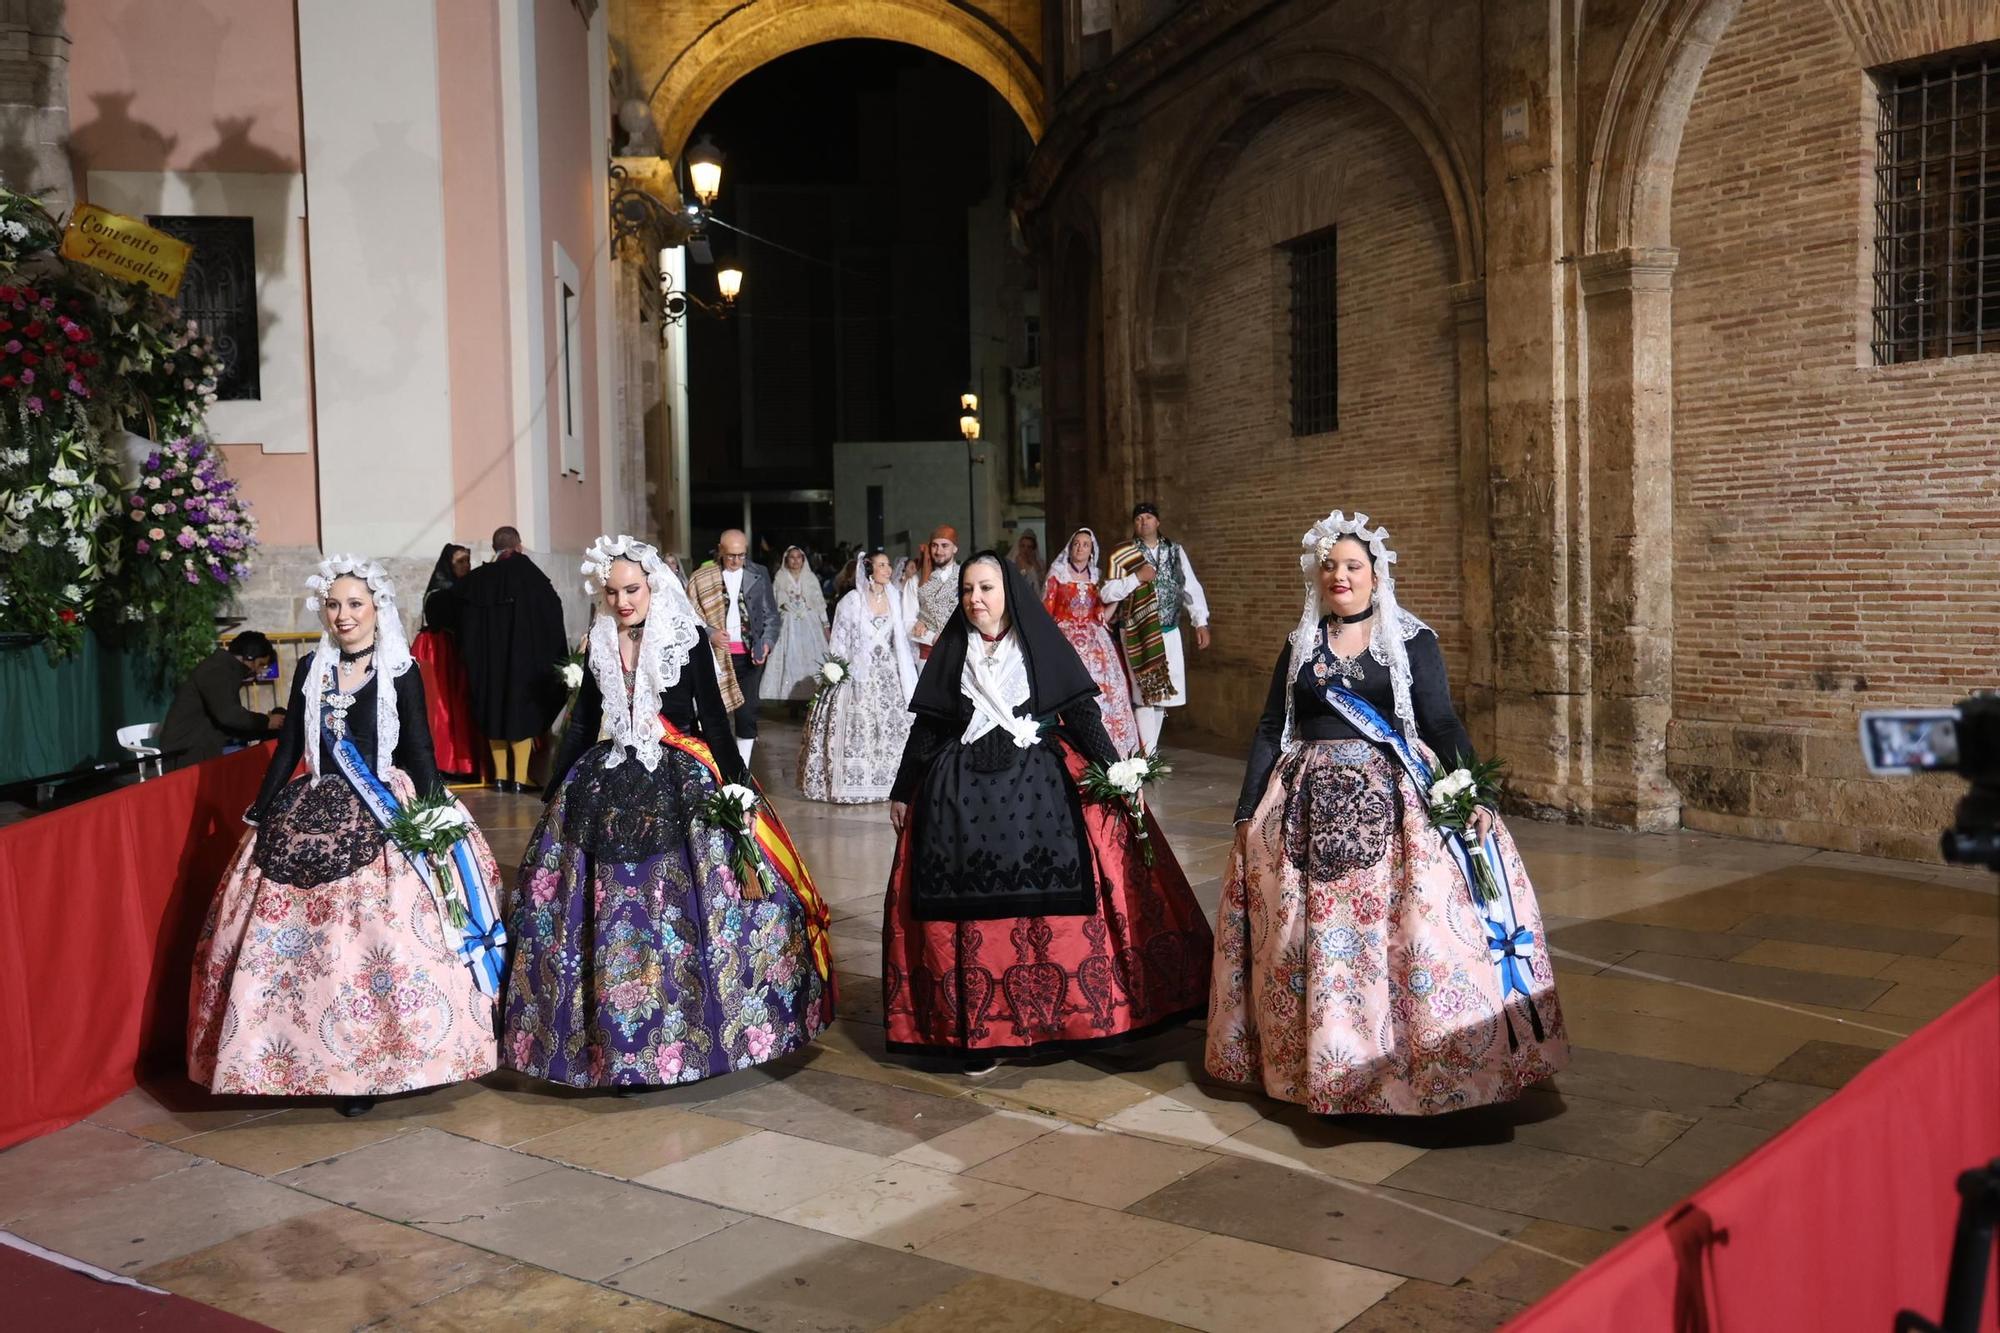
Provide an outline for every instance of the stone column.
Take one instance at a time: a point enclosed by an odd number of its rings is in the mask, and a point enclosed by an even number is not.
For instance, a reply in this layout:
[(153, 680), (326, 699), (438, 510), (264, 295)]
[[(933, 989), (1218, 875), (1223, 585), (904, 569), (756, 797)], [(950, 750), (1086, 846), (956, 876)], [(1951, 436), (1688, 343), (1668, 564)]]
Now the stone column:
[(1680, 800), (1666, 772), (1666, 738), (1672, 703), (1672, 479), (1671, 282), (1678, 255), (1673, 249), (1627, 249), (1584, 257), (1579, 268), (1585, 306), (1587, 369), (1585, 427), (1590, 445), (1589, 512), (1591, 564), (1591, 822), (1652, 831), (1678, 827)]
[(1487, 427), (1486, 301), (1483, 281), (1455, 284), (1451, 291), (1457, 356), (1459, 439), (1459, 498), (1461, 541), (1462, 614), (1466, 641), (1461, 647), (1467, 667), (1457, 684), (1466, 729), (1477, 752), (1494, 753), (1494, 596), (1491, 530), (1492, 472)]
[(1562, 40), (1555, 6), (1506, 3), (1484, 8), (1486, 62), (1484, 200), (1487, 235), (1485, 292), (1493, 649), (1493, 752), (1507, 762), (1512, 792), (1531, 810), (1562, 819), (1575, 814), (1577, 686), (1573, 677), (1571, 567), (1576, 537), (1573, 516), (1574, 463), (1565, 407), (1569, 329), (1561, 267), (1565, 182), (1572, 177), (1565, 145)]
[(64, 30), (65, 0), (0, 0), (0, 184), (22, 193), (39, 194), (52, 215), (66, 212), (75, 200), (68, 152), (69, 120), (67, 69), (70, 42)]

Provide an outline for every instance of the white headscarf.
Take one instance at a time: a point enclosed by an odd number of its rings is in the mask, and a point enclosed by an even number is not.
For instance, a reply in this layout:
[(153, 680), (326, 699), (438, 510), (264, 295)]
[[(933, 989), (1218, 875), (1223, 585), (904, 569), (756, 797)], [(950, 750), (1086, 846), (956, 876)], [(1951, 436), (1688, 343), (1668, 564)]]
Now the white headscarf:
[[(414, 666), (396, 602), (393, 582), (378, 563), (356, 554), (336, 554), (322, 561), (307, 581), (306, 609), (319, 613), (334, 581), (349, 576), (366, 583), (378, 614), (372, 667), (376, 684), (376, 752), (371, 761), (378, 776), (388, 770), (401, 735), (394, 680)], [(329, 681), (337, 681), (338, 650), (322, 615), (322, 632), (312, 659), (305, 686), (305, 728), (307, 764), (314, 777), (320, 775), (322, 696)]]
[[(787, 594), (797, 593), (805, 602), (809, 611), (817, 615), (823, 623), (826, 615), (825, 598), (818, 577), (812, 569), (803, 549), (795, 545), (787, 547), (781, 556), (773, 578), (774, 597), (782, 610)], [(792, 551), (799, 551), (803, 560), (799, 570), (795, 575), (784, 562)]]
[(1387, 528), (1370, 528), (1367, 514), (1357, 513), (1350, 518), (1337, 509), (1303, 535), (1300, 565), (1305, 584), (1304, 603), (1299, 623), (1291, 638), (1290, 668), (1285, 692), (1286, 712), (1282, 743), (1287, 752), (1296, 744), (1293, 683), (1315, 649), (1326, 610), (1321, 600), (1318, 575), (1320, 563), (1342, 537), (1354, 537), (1366, 546), (1372, 557), (1375, 591), (1372, 598), (1375, 609), (1370, 632), (1370, 655), (1390, 670), (1396, 723), (1412, 741), (1419, 736), (1411, 696), (1411, 674), (1406, 643), (1428, 627), (1413, 615), (1402, 610), (1397, 602), (1392, 568), (1398, 557), (1387, 545)]
[[(864, 550), (857, 555), (854, 568), (855, 588), (843, 596), (836, 608), (828, 653), (847, 657), (857, 680), (867, 680), (869, 670), (865, 648), (870, 631), (866, 622), (873, 616), (868, 604), (869, 569), (874, 553)], [(888, 606), (891, 645), (896, 661), (898, 679), (903, 699), (907, 702), (914, 692), (917, 676), (915, 651), (909, 636), (909, 617), (905, 611), (904, 591), (893, 579), (883, 590)]]
[(679, 681), (681, 671), (698, 642), (702, 622), (680, 582), (653, 546), (624, 534), (600, 537), (587, 551), (581, 569), (585, 591), (595, 596), (609, 583), (611, 564), (622, 559), (638, 565), (645, 574), (651, 598), (636, 660), (634, 687), (627, 706), (617, 618), (599, 614), (589, 632), (588, 661), (603, 697), (605, 725), (613, 742), (604, 766), (612, 769), (624, 761), (628, 747), (648, 773), (655, 769), (661, 756), (661, 733), (657, 718), (661, 695)]
[[(1101, 545), (1095, 531), (1086, 527), (1077, 530), (1059, 553), (1053, 554), (1048, 569), (1048, 579), (1068, 583), (1086, 583), (1094, 585), (1100, 581)], [(1088, 536), (1090, 540), (1090, 553), (1085, 571), (1077, 571), (1071, 563), (1069, 551), (1078, 535)]]

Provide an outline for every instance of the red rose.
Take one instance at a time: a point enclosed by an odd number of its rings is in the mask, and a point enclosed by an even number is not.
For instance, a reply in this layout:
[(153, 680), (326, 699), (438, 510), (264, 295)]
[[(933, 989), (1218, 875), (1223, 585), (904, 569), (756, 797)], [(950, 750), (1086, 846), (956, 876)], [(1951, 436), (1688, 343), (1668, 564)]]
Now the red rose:
[(78, 361), (84, 367), (89, 368), (93, 368), (100, 364), (100, 359), (93, 353), (85, 352), (79, 355)]
[(17, 386), (18, 381), (15, 375), (8, 375), (0, 376), (0, 388), (13, 388)]
[(24, 349), (19, 358), (24, 365), (32, 367), (40, 364), (41, 358), (39, 354), (32, 350)]
[(29, 338), (40, 338), (44, 332), (45, 326), (40, 320), (33, 320), (25, 326), (23, 331)]
[(75, 611), (66, 607), (59, 610), (58, 615), (60, 620), (65, 624), (74, 624), (77, 618)]

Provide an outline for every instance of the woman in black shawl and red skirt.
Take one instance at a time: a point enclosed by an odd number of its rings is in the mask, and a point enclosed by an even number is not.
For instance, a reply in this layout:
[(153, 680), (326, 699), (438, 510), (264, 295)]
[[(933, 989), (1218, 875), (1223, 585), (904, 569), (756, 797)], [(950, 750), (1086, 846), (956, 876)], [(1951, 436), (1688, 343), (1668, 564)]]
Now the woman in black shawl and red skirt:
[(910, 704), (917, 715), (892, 793), (891, 814), (900, 836), (884, 910), (884, 998), (889, 1049), (960, 1056), (971, 1073), (990, 1067), (994, 1055), (1115, 1040), (1204, 1012), (1212, 932), (1161, 832), (1152, 827), (1153, 865), (1147, 865), (1123, 808), (1086, 800), (1078, 784), (1088, 764), (1112, 765), (1119, 757), (1100, 723), (1095, 682), (1017, 568), (989, 553), (963, 567), (960, 607), (940, 635)]

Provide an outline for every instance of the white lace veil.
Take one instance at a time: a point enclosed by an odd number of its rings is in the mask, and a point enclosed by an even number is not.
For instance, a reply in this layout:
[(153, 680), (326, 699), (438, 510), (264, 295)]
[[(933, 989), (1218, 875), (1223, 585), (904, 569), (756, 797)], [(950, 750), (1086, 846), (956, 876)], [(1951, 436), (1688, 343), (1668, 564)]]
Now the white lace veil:
[(1407, 642), (1428, 626), (1401, 608), (1396, 598), (1393, 568), (1398, 556), (1389, 548), (1387, 527), (1370, 528), (1367, 514), (1348, 515), (1337, 509), (1303, 535), (1299, 565), (1304, 579), (1304, 601), (1299, 623), (1292, 635), (1282, 748), (1288, 751), (1296, 744), (1294, 690), (1290, 687), (1315, 649), (1321, 621), (1327, 611), (1319, 594), (1319, 564), (1341, 538), (1351, 536), (1363, 543), (1370, 553), (1375, 585), (1373, 600), (1375, 610), (1370, 635), (1370, 655), (1390, 670), (1396, 723), (1405, 736), (1414, 740), (1418, 735), (1412, 700)]
[[(1078, 529), (1060, 551), (1052, 553), (1048, 566), (1048, 578), (1067, 583), (1088, 583), (1096, 586), (1100, 581), (1101, 545), (1095, 531), (1087, 527)], [(1091, 551), (1085, 571), (1077, 571), (1070, 562), (1069, 550), (1078, 535), (1089, 536)]]
[[(788, 593), (796, 591), (805, 601), (809, 609), (823, 618), (826, 612), (824, 595), (806, 552), (800, 547), (795, 545), (787, 547), (780, 557), (773, 579), (774, 596), (781, 606)], [(801, 569), (795, 574), (787, 567), (785, 560), (792, 551), (798, 551), (802, 559)]]
[[(366, 583), (378, 614), (373, 669), (376, 685), (376, 753), (370, 759), (378, 776), (388, 771), (401, 734), (394, 681), (414, 665), (396, 603), (393, 582), (378, 563), (356, 554), (337, 554), (324, 559), (307, 580), (306, 609), (319, 614), (335, 580), (349, 576)], [(320, 774), (322, 695), (328, 683), (337, 680), (338, 651), (322, 613), (322, 633), (313, 654), (305, 686), (305, 745), (308, 767), (315, 778)]]
[[(883, 553), (864, 550), (857, 554), (854, 570), (855, 588), (842, 597), (836, 609), (829, 651), (836, 653), (845, 648), (857, 680), (866, 680), (868, 671), (865, 650), (868, 632), (865, 623), (870, 614), (867, 599), (868, 569), (874, 555)], [(892, 565), (892, 579), (883, 590), (889, 609), (891, 647), (896, 659), (898, 677), (903, 699), (907, 701), (914, 692), (917, 676), (915, 649), (909, 635), (909, 616), (906, 612), (905, 591), (895, 580)]]
[(621, 558), (642, 568), (651, 597), (636, 659), (634, 687), (627, 701), (619, 641), (620, 628), (614, 616), (599, 614), (591, 625), (588, 641), (587, 659), (602, 694), (606, 728), (613, 742), (604, 767), (618, 767), (630, 749), (643, 768), (653, 772), (661, 756), (661, 733), (657, 718), (660, 700), (665, 690), (675, 685), (698, 640), (702, 622), (680, 582), (653, 546), (624, 534), (600, 537), (586, 552), (582, 566), (585, 591), (596, 597), (609, 582), (611, 565)]

